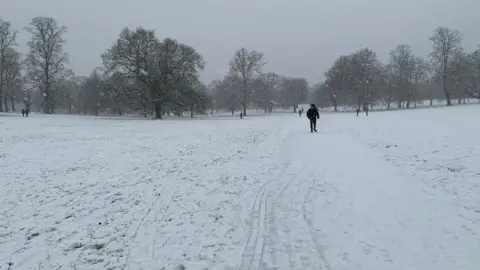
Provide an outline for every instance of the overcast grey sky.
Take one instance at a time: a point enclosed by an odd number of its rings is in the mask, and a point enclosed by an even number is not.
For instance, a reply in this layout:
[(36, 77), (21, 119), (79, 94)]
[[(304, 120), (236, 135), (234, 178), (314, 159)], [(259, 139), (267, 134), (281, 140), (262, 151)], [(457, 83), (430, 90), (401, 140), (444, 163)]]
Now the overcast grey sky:
[[(88, 75), (94, 67), (101, 66), (100, 54), (114, 42), (123, 28), (141, 26), (155, 30), (158, 38), (173, 37), (196, 48), (206, 59), (207, 67), (203, 74), (204, 82), (221, 77), (228, 71), (228, 63), (237, 48), (242, 46), (263, 52), (268, 62), (265, 70), (276, 72), (283, 75), (305, 77), (312, 84), (323, 79), (323, 74), (339, 55), (352, 52), (363, 47), (369, 47), (377, 52), (381, 60), (386, 60), (389, 51), (399, 44), (410, 44), (415, 53), (426, 57), (432, 47), (428, 38), (438, 25), (457, 29), (465, 35), (464, 46), (467, 50), (474, 50), (480, 42), (480, 31), (479, 0), (295, 0), (94, 0), (0, 0), (0, 18), (9, 21), (19, 30), (28, 25), (31, 18), (38, 16), (53, 17), (68, 28), (66, 51), (70, 57), (70, 66), (77, 75)], [(28, 34), (22, 30), (19, 39), (21, 53), (25, 53)]]

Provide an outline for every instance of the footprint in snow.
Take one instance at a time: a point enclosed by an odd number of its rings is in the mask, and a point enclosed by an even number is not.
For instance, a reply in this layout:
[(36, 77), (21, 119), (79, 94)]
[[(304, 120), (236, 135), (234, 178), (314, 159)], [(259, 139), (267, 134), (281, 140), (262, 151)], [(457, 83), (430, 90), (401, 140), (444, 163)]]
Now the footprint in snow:
[(32, 233), (31, 235), (27, 236), (27, 240), (30, 240), (40, 235), (37, 231), (36, 233)]

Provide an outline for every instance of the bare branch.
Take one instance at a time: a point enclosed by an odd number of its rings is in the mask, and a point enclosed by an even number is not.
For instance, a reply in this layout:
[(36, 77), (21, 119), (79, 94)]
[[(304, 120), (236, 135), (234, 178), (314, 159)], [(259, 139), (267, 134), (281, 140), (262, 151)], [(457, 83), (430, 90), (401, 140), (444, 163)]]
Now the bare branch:
[(27, 44), (29, 48), (29, 52), (26, 58), (26, 64), (30, 80), (38, 82), (42, 87), (45, 99), (45, 113), (54, 113), (55, 97), (55, 92), (51, 88), (54, 83), (58, 82), (57, 80), (65, 70), (65, 64), (68, 63), (68, 56), (63, 51), (63, 46), (66, 41), (62, 36), (67, 32), (67, 28), (58, 24), (53, 18), (43, 17), (35, 17), (25, 29), (28, 32), (32, 35), (31, 39)]

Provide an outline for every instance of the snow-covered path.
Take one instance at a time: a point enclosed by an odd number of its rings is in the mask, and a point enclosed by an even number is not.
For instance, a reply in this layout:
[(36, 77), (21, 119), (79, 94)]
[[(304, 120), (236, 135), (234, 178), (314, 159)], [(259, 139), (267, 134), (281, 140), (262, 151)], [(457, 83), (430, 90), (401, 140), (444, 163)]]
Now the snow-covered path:
[[(289, 269), (343, 270), (360, 269), (425, 270), (478, 269), (480, 262), (480, 147), (472, 133), (480, 134), (479, 127), (471, 127), (480, 111), (477, 105), (459, 108), (371, 114), (369, 118), (348, 114), (322, 115), (318, 133), (310, 134), (306, 121), (295, 116), (251, 117), (243, 120), (149, 121), (105, 120), (78, 117), (40, 116), (27, 119), (12, 117), (0, 118), (0, 167), (0, 269), (38, 269), (171, 269), (182, 264), (188, 269)], [(450, 130), (438, 128), (447, 115), (452, 118)], [(412, 135), (412, 129), (423, 136)], [(418, 121), (412, 126), (412, 116)]]

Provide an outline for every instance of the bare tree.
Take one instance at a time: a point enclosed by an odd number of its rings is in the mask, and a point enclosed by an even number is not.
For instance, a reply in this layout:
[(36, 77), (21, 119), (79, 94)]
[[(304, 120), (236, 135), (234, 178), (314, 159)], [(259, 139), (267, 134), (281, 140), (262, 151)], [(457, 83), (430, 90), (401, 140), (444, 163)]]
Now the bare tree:
[(232, 74), (227, 74), (222, 80), (218, 80), (212, 83), (213, 92), (213, 96), (215, 104), (216, 109), (225, 109), (231, 112), (232, 116), (239, 107), (241, 103), (242, 86), (239, 80)]
[(333, 105), (336, 112), (338, 110), (337, 107), (335, 95), (332, 91), (333, 89), (324, 83), (319, 83), (313, 86), (313, 92), (311, 98), (311, 102), (317, 105), (321, 108), (325, 108), (330, 106)]
[(102, 56), (104, 66), (107, 72), (115, 82), (115, 87), (118, 96), (123, 98), (128, 107), (134, 111), (142, 109), (146, 118), (148, 108), (151, 102), (148, 86), (144, 79), (148, 68), (149, 60), (153, 58), (159, 42), (155, 35), (154, 30), (150, 30), (140, 27), (133, 31), (127, 28), (123, 29), (114, 45), (105, 52)]
[(355, 97), (358, 109), (366, 109), (369, 104), (373, 105), (374, 97), (374, 89), (375, 81), (378, 80), (381, 74), (381, 65), (375, 52), (367, 48), (363, 48), (350, 56), (349, 66), (350, 64), (350, 80), (353, 84), (351, 88), (352, 94)]
[(470, 97), (478, 99), (480, 103), (480, 48), (479, 48), (467, 56), (467, 60), (470, 68), (470, 71), (466, 88), (465, 87), (466, 92)]
[(68, 114), (72, 114), (75, 107), (76, 107), (78, 113), (82, 106), (80, 106), (84, 82), (83, 77), (77, 76), (76, 77), (72, 70), (65, 73), (64, 78), (60, 79), (55, 83), (54, 88), (56, 92), (57, 97), (56, 103), (59, 107), (68, 112)]
[(427, 81), (431, 68), (428, 62), (423, 59), (424, 58), (419, 57), (415, 57), (414, 61), (413, 82), (412, 92), (413, 94), (412, 98), (414, 102), (414, 106), (416, 109), (417, 105), (417, 100), (419, 100), (420, 96), (420, 85), (424, 85)]
[(105, 107), (105, 104), (107, 96), (105, 95), (106, 85), (105, 81), (102, 75), (98, 69), (94, 69), (89, 77), (87, 78), (82, 86), (83, 90), (84, 96), (83, 96), (86, 108), (90, 110), (95, 116), (98, 116), (100, 112), (100, 109)]
[(349, 96), (351, 96), (349, 92), (352, 88), (352, 75), (350, 71), (351, 67), (350, 62), (350, 56), (341, 56), (337, 59), (329, 70), (325, 74), (326, 80), (325, 85), (328, 90), (327, 100), (334, 106), (334, 110), (337, 111), (340, 104), (346, 104)]
[(180, 89), (181, 93), (179, 97), (175, 102), (179, 114), (182, 114), (184, 110), (188, 110), (190, 113), (190, 117), (193, 118), (195, 114), (206, 114), (207, 109), (211, 106), (211, 98), (208, 93), (206, 85), (200, 82), (196, 82), (192, 84), (187, 80), (185, 86)]
[(15, 101), (18, 96), (21, 89), (22, 84), (21, 69), (21, 63), (20, 54), (12, 48), (8, 48), (3, 55), (3, 67), (2, 71), (4, 92), (4, 107), (5, 111), (9, 111), (8, 107), (9, 100), (12, 110), (12, 111), (16, 111), (15, 105)]
[(409, 108), (412, 95), (413, 76), (415, 68), (415, 57), (409, 45), (404, 44), (396, 47), (396, 49), (390, 52), (390, 65), (393, 70), (395, 75), (398, 76), (399, 87), (396, 88), (399, 90), (396, 94), (398, 102), (399, 109), (404, 101), (406, 101), (406, 107)]
[(281, 76), (275, 73), (272, 72), (268, 73), (263, 73), (258, 76), (252, 83), (253, 97), (255, 103), (259, 106), (264, 109), (265, 114), (272, 111), (272, 106), (274, 101), (279, 93), (281, 82)]
[(383, 67), (382, 72), (379, 79), (380, 85), (384, 90), (379, 93), (379, 97), (387, 106), (387, 110), (390, 110), (392, 102), (394, 102), (396, 95), (400, 92), (399, 87), (401, 85), (399, 77), (396, 68), (392, 64), (388, 64)]
[(261, 69), (266, 63), (264, 60), (264, 54), (256, 51), (249, 51), (245, 48), (241, 48), (236, 51), (234, 58), (229, 62), (231, 72), (237, 76), (241, 80), (243, 97), (242, 103), (243, 107), (243, 114), (246, 115), (247, 102), (247, 98), (249, 94), (248, 89), (248, 83), (252, 80), (254, 75), (260, 73)]
[(5, 95), (6, 90), (4, 89), (5, 85), (5, 74), (6, 54), (8, 49), (12, 47), (17, 45), (16, 40), (17, 31), (12, 28), (10, 22), (4, 21), (0, 18), (0, 113), (4, 109), (2, 105), (4, 104), (8, 104), (7, 99)]
[(447, 106), (451, 106), (451, 96), (447, 88), (448, 66), (449, 62), (453, 57), (461, 48), (462, 37), (459, 31), (451, 29), (444, 27), (438, 27), (430, 38), (433, 43), (433, 51), (430, 55), (437, 65), (442, 70), (443, 86), (443, 91), (445, 95), (447, 102)]
[(162, 109), (165, 104), (178, 100), (184, 92), (182, 88), (188, 85), (193, 85), (199, 81), (199, 72), (205, 68), (205, 62), (203, 58), (193, 47), (180, 43), (176, 39), (166, 38), (156, 46), (155, 53), (152, 58), (148, 59), (148, 63), (147, 68), (141, 79), (149, 88), (155, 112), (155, 118), (159, 119), (162, 118)]
[(303, 78), (284, 78), (281, 85), (282, 89), (282, 93), (285, 105), (293, 106), (293, 112), (296, 113), (298, 105), (303, 102), (307, 101), (309, 88), (308, 82)]
[(37, 17), (32, 19), (28, 27), (24, 29), (32, 35), (31, 39), (27, 44), (29, 48), (29, 52), (26, 59), (26, 63), (30, 79), (37, 82), (41, 88), (40, 90), (44, 97), (44, 112), (50, 114), (54, 113), (55, 97), (51, 87), (54, 83), (65, 70), (65, 65), (68, 61), (68, 56), (63, 50), (63, 46), (66, 42), (63, 36), (67, 31), (67, 27), (59, 25), (55, 19), (47, 17)]
[(454, 96), (458, 99), (458, 104), (461, 104), (463, 99), (464, 103), (467, 94), (465, 90), (470, 71), (470, 66), (465, 53), (461, 51), (457, 51), (450, 61), (448, 65), (448, 78), (451, 79), (447, 81), (447, 84), (453, 91)]

